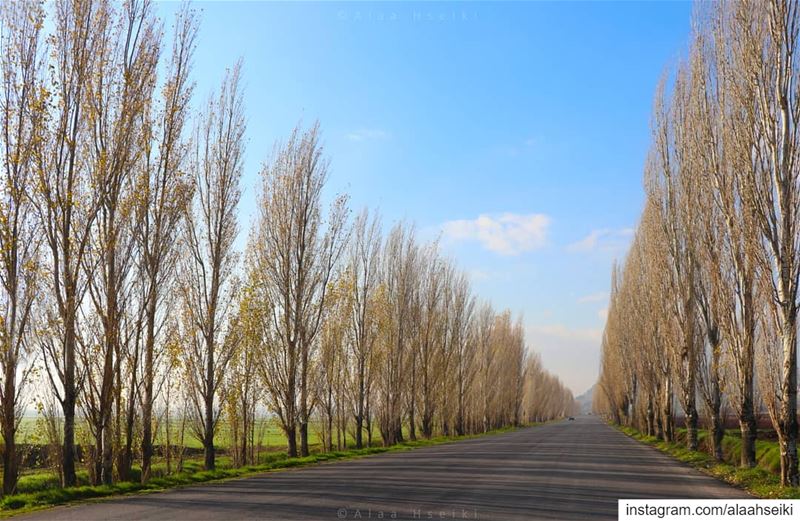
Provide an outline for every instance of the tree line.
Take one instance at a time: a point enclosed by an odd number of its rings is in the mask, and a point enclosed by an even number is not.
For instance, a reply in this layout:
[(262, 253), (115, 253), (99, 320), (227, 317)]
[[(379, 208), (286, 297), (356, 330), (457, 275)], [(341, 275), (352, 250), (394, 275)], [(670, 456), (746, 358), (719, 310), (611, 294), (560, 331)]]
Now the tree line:
[(614, 267), (608, 321), (604, 333), (600, 383), (595, 405), (618, 422), (631, 423), (660, 438), (672, 441), (675, 435), (676, 403), (684, 414), (688, 448), (697, 450), (699, 417), (704, 415), (710, 430), (711, 451), (722, 460), (723, 410), (729, 406), (735, 413), (741, 430), (741, 466), (752, 467), (756, 462), (755, 446), (758, 414), (765, 409), (779, 440), (782, 485), (798, 486), (797, 353), (798, 283), (800, 272), (800, 69), (797, 64), (800, 5), (796, 0), (738, 1), (697, 5), (689, 54), (657, 90), (652, 123), (652, 143), (644, 173), (646, 200), (634, 240), (623, 265)]
[(169, 460), (176, 422), (201, 441), (206, 469), (215, 468), (215, 439), (223, 422), (230, 432), (233, 464), (253, 464), (260, 420), (275, 417), (287, 437), (289, 456), (309, 455), (312, 425), (318, 424), (323, 449), (393, 443), (437, 434), (464, 434), (564, 416), (574, 409), (572, 395), (526, 348), (522, 321), (475, 298), (467, 276), (437, 246), (418, 240), (413, 224), (398, 223), (384, 236), (380, 216), (366, 210), (352, 218), (345, 194), (326, 204), (324, 190), (330, 172), (317, 125), (297, 129), (275, 149), (260, 173), (258, 209), (244, 253), (236, 250), (246, 135), (241, 63), (229, 68), (217, 90), (195, 111), (192, 67), (198, 32), (198, 15), (187, 5), (175, 16), (169, 43), (149, 1), (57, 0), (1, 3), (0, 10), (0, 152), (3, 184), (0, 188), (0, 418), (3, 442), (3, 494), (14, 493), (19, 474), (18, 432), (23, 414), (32, 402), (48, 420), (48, 434), (55, 441), (62, 486), (75, 486), (77, 469), (84, 459), (92, 484), (131, 479), (133, 465), (140, 465), (142, 481), (150, 479), (159, 444)]

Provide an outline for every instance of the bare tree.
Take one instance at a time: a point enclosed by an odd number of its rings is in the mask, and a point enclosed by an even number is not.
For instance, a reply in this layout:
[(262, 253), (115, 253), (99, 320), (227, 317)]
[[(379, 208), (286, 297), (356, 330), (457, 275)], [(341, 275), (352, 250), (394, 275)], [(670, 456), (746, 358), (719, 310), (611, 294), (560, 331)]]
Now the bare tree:
[[(659, 91), (655, 118), (654, 151), (647, 173), (649, 197), (659, 210), (658, 216), (668, 247), (671, 282), (666, 298), (677, 324), (657, 314), (657, 325), (680, 330), (681, 346), (672, 362), (682, 388), (681, 403), (687, 415), (689, 444), (693, 446), (695, 415), (692, 400), (697, 372), (690, 368), (696, 352), (702, 369), (700, 387), (711, 417), (715, 455), (720, 458), (722, 435), (720, 408), (723, 400), (721, 381), (726, 359), (730, 359), (735, 385), (730, 387), (731, 401), (738, 414), (743, 439), (741, 461), (745, 467), (755, 465), (755, 428), (754, 360), (759, 359), (759, 383), (781, 447), (781, 481), (785, 486), (798, 484), (797, 441), (797, 307), (800, 270), (800, 171), (797, 167), (800, 132), (796, 129), (800, 112), (795, 61), (800, 20), (800, 4), (793, 0), (745, 1), (714, 4), (698, 11), (698, 27), (688, 64), (678, 70), (668, 105)], [(604, 345), (604, 382), (612, 389), (621, 344), (618, 339)], [(618, 385), (603, 398), (610, 406), (615, 401)], [(608, 317), (613, 329), (623, 318)], [(658, 244), (658, 236), (648, 235), (647, 243)], [(645, 211), (643, 224), (654, 218)], [(625, 294), (635, 300), (637, 290)], [(646, 365), (635, 374), (646, 374)]]
[(33, 366), (31, 356), (32, 332), (40, 266), (39, 251), (42, 242), (30, 198), (36, 175), (36, 154), (41, 144), (46, 117), (45, 99), (42, 95), (42, 55), (40, 34), (44, 16), (42, 5), (30, 2), (13, 2), (0, 5), (0, 162), (3, 183), (0, 192), (0, 311), (0, 371), (3, 377), (0, 392), (0, 425), (4, 442), (3, 453), (3, 494), (13, 494), (16, 490), (19, 472), (16, 436), (24, 407), (22, 396)]
[[(98, 337), (86, 343), (93, 352), (86, 357), (88, 391), (86, 403), (96, 446), (95, 477), (107, 485), (113, 481), (113, 450), (114, 442), (112, 424), (115, 393), (120, 383), (117, 379), (123, 332), (122, 327), (128, 293), (128, 277), (131, 265), (133, 242), (134, 171), (140, 160), (143, 147), (142, 117), (152, 95), (159, 47), (154, 19), (148, 3), (128, 2), (117, 17), (111, 10), (106, 14), (105, 29), (100, 36), (97, 69), (84, 85), (87, 90), (86, 117), (89, 123), (90, 144), (87, 148), (86, 164), (99, 192), (99, 208), (90, 239), (90, 255), (84, 258), (96, 276), (88, 280), (89, 293), (98, 324)], [(95, 346), (100, 346), (99, 353), (95, 351)]]
[[(442, 374), (445, 336), (447, 332), (446, 321), (448, 317), (443, 308), (445, 304), (445, 287), (446, 267), (439, 255), (437, 244), (431, 244), (420, 252), (420, 287), (418, 307), (419, 311), (414, 321), (418, 334), (417, 348), (409, 368), (411, 388), (408, 393), (412, 395), (416, 392), (415, 378), (418, 373), (421, 379), (419, 387), (422, 411), (422, 433), (424, 437), (431, 438), (433, 431), (433, 422), (438, 400), (443, 394), (439, 392), (440, 384), (446, 375)], [(413, 425), (413, 413), (410, 419)]]
[(649, 193), (660, 209), (662, 216), (660, 220), (668, 246), (668, 272), (670, 276), (670, 298), (672, 312), (681, 330), (682, 339), (675, 347), (673, 368), (678, 372), (681, 389), (679, 396), (686, 417), (687, 435), (687, 445), (690, 450), (697, 450), (698, 411), (696, 403), (698, 374), (699, 344), (696, 285), (697, 267), (696, 239), (692, 225), (696, 217), (693, 196), (694, 185), (691, 181), (693, 175), (688, 134), (692, 131), (687, 115), (691, 78), (686, 68), (681, 67), (676, 77), (673, 95), (670, 104), (664, 101), (660, 92), (656, 102), (654, 128), (654, 151), (647, 175), (651, 176), (648, 182)]
[(322, 192), (328, 177), (328, 163), (323, 157), (319, 139), (319, 126), (315, 125), (305, 133), (296, 128), (287, 143), (277, 151), (272, 163), (262, 170), (263, 187), (259, 219), (251, 246), (266, 295), (272, 307), (271, 322), (274, 344), (268, 352), (281, 356), (280, 367), (273, 367), (264, 373), (284, 429), (288, 438), (290, 456), (296, 456), (296, 431), (299, 426), (300, 454), (308, 456), (308, 423), (313, 406), (310, 385), (310, 372), (316, 337), (322, 321), (329, 282), (345, 245), (348, 234), (346, 197), (340, 196), (332, 203), (327, 221), (323, 221)]
[(235, 337), (233, 344), (237, 347), (225, 374), (224, 395), (225, 408), (231, 443), (230, 450), (235, 467), (257, 463), (255, 450), (256, 418), (257, 401), (261, 391), (258, 381), (258, 365), (260, 361), (261, 339), (261, 308), (257, 301), (258, 293), (252, 285), (245, 284), (239, 298), (239, 306), (232, 333)]
[(470, 393), (477, 368), (476, 360), (477, 342), (473, 320), (475, 304), (475, 298), (471, 293), (468, 277), (462, 273), (458, 273), (452, 278), (450, 296), (452, 303), (451, 309), (452, 317), (450, 323), (451, 331), (451, 342), (453, 346), (453, 367), (452, 376), (455, 380), (456, 407), (455, 424), (455, 430), (458, 435), (466, 434), (467, 398)]
[(220, 413), (217, 395), (223, 381), (222, 376), (234, 352), (236, 335), (230, 335), (229, 318), (237, 287), (234, 272), (238, 257), (233, 245), (238, 232), (237, 209), (241, 194), (239, 186), (243, 165), (245, 122), (243, 100), (240, 86), (241, 62), (225, 75), (219, 94), (210, 98), (195, 140), (195, 147), (190, 159), (195, 188), (193, 211), (186, 216), (185, 246), (187, 250), (182, 267), (183, 285), (182, 289), (185, 348), (184, 359), (185, 376), (189, 385), (195, 419), (195, 433), (203, 443), (206, 469), (215, 469), (214, 435)]
[(162, 87), (162, 101), (155, 114), (149, 114), (146, 121), (147, 129), (155, 143), (145, 145), (144, 158), (144, 173), (139, 183), (140, 199), (138, 208), (140, 225), (137, 238), (141, 257), (142, 282), (145, 286), (143, 300), (145, 318), (142, 414), (142, 482), (149, 480), (153, 450), (153, 409), (156, 396), (156, 367), (161, 356), (157, 348), (158, 339), (167, 319), (164, 304), (174, 278), (180, 222), (184, 215), (189, 196), (190, 183), (183, 171), (187, 153), (184, 133), (193, 86), (189, 80), (189, 76), (197, 31), (197, 22), (193, 12), (185, 8), (175, 18), (175, 33), (168, 69), (171, 73)]
[(756, 225), (760, 233), (751, 239), (759, 250), (759, 257), (771, 294), (769, 310), (773, 315), (782, 353), (781, 385), (777, 402), (779, 407), (771, 408), (771, 414), (778, 436), (781, 455), (781, 483), (787, 486), (796, 486), (800, 483), (797, 448), (798, 427), (797, 414), (797, 341), (798, 279), (800, 272), (800, 170), (797, 162), (800, 151), (800, 132), (797, 127), (800, 116), (800, 100), (796, 91), (800, 72), (795, 64), (800, 26), (800, 6), (795, 0), (772, 0), (766, 3), (743, 1), (738, 7), (736, 20), (745, 25), (748, 37), (744, 47), (746, 68), (739, 73), (749, 75), (759, 86), (753, 107), (754, 119), (755, 168), (751, 171)]
[(711, 423), (711, 450), (718, 461), (723, 459), (722, 443), (725, 432), (722, 415), (723, 342), (720, 315), (728, 311), (722, 303), (721, 293), (725, 291), (722, 285), (729, 266), (723, 262), (722, 254), (725, 235), (719, 206), (709, 194), (713, 194), (713, 185), (710, 181), (714, 173), (720, 169), (714, 121), (711, 116), (708, 95), (707, 51), (704, 45), (704, 36), (697, 34), (694, 38), (687, 67), (687, 82), (683, 125), (687, 141), (682, 175), (687, 178), (686, 182), (688, 199), (686, 203), (694, 209), (693, 219), (686, 223), (694, 240), (694, 258), (696, 265), (693, 280), (699, 332), (698, 387)]
[(663, 269), (663, 260), (668, 254), (669, 243), (664, 233), (663, 214), (659, 201), (648, 199), (632, 245), (622, 268), (616, 266), (612, 272), (612, 289), (602, 347), (601, 374), (598, 384), (601, 397), (598, 401), (616, 422), (637, 425), (660, 438), (670, 441), (674, 440), (674, 420), (673, 405), (674, 397), (675, 357), (671, 345), (681, 345), (684, 337), (681, 328), (674, 318), (672, 292), (673, 275)]
[(348, 378), (352, 368), (348, 366), (346, 343), (355, 343), (348, 338), (350, 330), (352, 304), (350, 300), (352, 296), (350, 272), (346, 270), (331, 283), (328, 292), (325, 315), (320, 334), (316, 376), (316, 401), (320, 404), (322, 420), (322, 440), (325, 450), (333, 451), (333, 436), (336, 410), (343, 397), (340, 391), (343, 379)]
[(84, 268), (89, 242), (101, 195), (85, 163), (90, 130), (86, 116), (88, 90), (87, 84), (98, 69), (97, 58), (101, 56), (102, 40), (107, 31), (109, 8), (106, 2), (74, 1), (62, 0), (54, 3), (54, 29), (50, 39), (53, 59), (49, 82), (52, 112), (46, 136), (42, 141), (42, 150), (38, 153), (36, 206), (50, 258), (50, 279), (48, 314), (49, 335), (42, 339), (44, 361), (53, 390), (62, 407), (64, 419), (63, 454), (63, 486), (76, 485), (75, 462), (75, 414), (80, 378), (76, 361), (76, 350), (78, 342), (78, 314), (86, 289), (87, 278)]
[(578, 409), (572, 394), (557, 377), (547, 372), (543, 367), (538, 355), (527, 355), (525, 361), (524, 395), (522, 407), (522, 416), (529, 422), (538, 422), (573, 414)]
[(490, 429), (490, 409), (495, 391), (494, 382), (496, 372), (494, 360), (494, 353), (491, 348), (491, 340), (494, 322), (494, 310), (488, 302), (483, 302), (480, 307), (476, 319), (476, 337), (478, 361), (477, 371), (478, 375), (481, 424), (483, 433)]
[(696, 63), (702, 66), (694, 68), (703, 89), (697, 93), (697, 138), (706, 174), (699, 179), (702, 193), (715, 202), (713, 206), (704, 206), (704, 213), (713, 218), (702, 226), (705, 246), (705, 269), (710, 280), (715, 281), (710, 302), (717, 311), (720, 339), (726, 356), (733, 360), (734, 385), (730, 387), (731, 403), (738, 416), (742, 438), (741, 465), (749, 468), (756, 464), (755, 453), (756, 426), (754, 380), (754, 346), (756, 331), (754, 284), (758, 275), (755, 253), (749, 238), (756, 235), (748, 177), (739, 173), (752, 169), (750, 119), (746, 111), (734, 110), (739, 96), (750, 98), (754, 95), (750, 81), (737, 84), (736, 71), (743, 66), (743, 54), (734, 49), (739, 45), (734, 36), (726, 36), (733, 28), (728, 9), (718, 9), (707, 13), (700, 10), (700, 15), (708, 18), (709, 33), (701, 32), (695, 45)]
[(368, 397), (371, 390), (375, 345), (378, 339), (380, 314), (379, 303), (377, 297), (380, 281), (380, 251), (381, 245), (380, 222), (377, 216), (370, 219), (368, 211), (364, 210), (356, 219), (354, 226), (354, 235), (350, 247), (348, 261), (348, 270), (353, 278), (351, 299), (353, 308), (351, 315), (351, 357), (354, 368), (353, 393), (356, 448), (363, 448), (363, 434)]
[(401, 223), (394, 226), (388, 236), (384, 246), (383, 257), (383, 279), (387, 299), (386, 318), (381, 337), (381, 366), (379, 370), (380, 404), (380, 430), (384, 445), (392, 445), (403, 440), (402, 425), (404, 389), (407, 352), (407, 343), (410, 338), (413, 300), (416, 284), (414, 279), (419, 247), (416, 242), (414, 229), (408, 227)]

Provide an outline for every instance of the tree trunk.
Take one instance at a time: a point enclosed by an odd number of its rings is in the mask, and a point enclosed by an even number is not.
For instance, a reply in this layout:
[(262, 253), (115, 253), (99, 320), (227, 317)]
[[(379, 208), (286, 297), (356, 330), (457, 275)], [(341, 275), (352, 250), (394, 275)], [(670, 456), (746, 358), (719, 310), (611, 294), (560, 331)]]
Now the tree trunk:
[[(687, 448), (692, 451), (697, 451), (698, 447), (698, 414), (696, 400), (697, 389), (696, 380), (697, 380), (695, 344), (692, 329), (694, 325), (694, 320), (689, 318), (689, 332), (685, 341), (683, 356), (683, 362), (686, 368), (686, 381), (682, 383), (685, 408), (685, 419), (687, 435), (686, 442)], [(694, 298), (689, 298), (687, 305), (687, 309), (691, 309), (694, 304)], [(691, 276), (689, 281), (693, 280)]]
[(125, 445), (121, 464), (118, 471), (120, 476), (120, 481), (129, 481), (133, 464), (134, 456), (134, 450), (133, 446), (134, 442), (135, 406), (134, 388), (132, 386), (128, 398), (129, 402), (126, 413), (125, 434)]
[(363, 448), (363, 415), (360, 413), (356, 415), (356, 448), (359, 449)]
[(89, 476), (92, 485), (96, 486), (102, 484), (102, 468), (103, 464), (102, 457), (103, 452), (102, 445), (103, 447), (102, 438), (102, 428), (95, 425), (95, 430), (97, 431), (91, 453), (90, 454), (90, 460), (92, 468)]
[(462, 437), (465, 433), (465, 423), (464, 418), (465, 414), (464, 407), (464, 376), (463, 371), (459, 371), (457, 410), (456, 427), (456, 434)]
[(370, 411), (370, 406), (368, 398), (367, 400), (365, 410), (365, 426), (367, 433), (367, 445), (371, 448), (373, 444), (372, 435), (372, 417)]
[(236, 454), (237, 466), (243, 466), (247, 464), (247, 449), (248, 423), (247, 419), (246, 390), (242, 390), (242, 403), (238, 405), (241, 409), (241, 421), (238, 445), (232, 448), (238, 453)]
[[(412, 355), (411, 378), (410, 397), (409, 420), (409, 436), (410, 440), (415, 441), (416, 439), (416, 366), (416, 355)], [(425, 396), (426, 405), (427, 407), (427, 396)], [(426, 373), (429, 369), (427, 366), (425, 369)]]
[(4, 396), (2, 422), (2, 430), (4, 442), (3, 461), (3, 495), (13, 494), (16, 490), (18, 478), (18, 465), (15, 439), (16, 431), (16, 417), (15, 404), (17, 400), (16, 387), (16, 361), (7, 361), (5, 368)]
[(742, 443), (740, 459), (740, 467), (753, 468), (756, 464), (756, 451), (757, 423), (753, 409), (752, 395), (750, 398), (745, 400), (742, 406), (741, 414), (739, 419)]
[(671, 443), (674, 439), (674, 422), (672, 406), (673, 395), (672, 392), (672, 381), (667, 377), (664, 389), (664, 401), (662, 414), (663, 416), (664, 440)]
[(297, 457), (297, 449), (296, 428), (293, 424), (285, 428), (287, 439), (287, 449), (288, 457), (292, 458)]
[(105, 484), (111, 484), (113, 481), (113, 453), (112, 416), (110, 412), (105, 415), (102, 433), (102, 446), (103, 450), (102, 455), (102, 482)]
[(359, 449), (363, 448), (363, 429), (365, 393), (364, 372), (364, 363), (360, 359), (359, 364), (359, 375), (358, 398), (356, 419), (356, 448)]
[(330, 452), (333, 451), (333, 419), (334, 413), (332, 400), (333, 390), (331, 386), (328, 387), (327, 406), (327, 440), (326, 450)]
[(336, 422), (335, 420), (336, 428), (336, 446), (337, 450), (342, 450), (341, 437), (343, 430), (342, 426), (344, 413), (342, 411), (343, 396), (341, 394), (341, 389), (339, 389), (339, 395), (337, 399), (336, 408)]
[[(691, 403), (686, 414), (687, 444), (687, 448), (692, 451), (697, 451), (698, 447), (698, 413), (695, 404)], [(694, 402), (693, 398), (690, 402)]]
[(755, 412), (754, 369), (754, 349), (755, 327), (753, 296), (753, 288), (749, 285), (742, 284), (742, 288), (744, 302), (742, 311), (744, 324), (743, 343), (739, 369), (741, 379), (739, 383), (741, 390), (739, 413), (739, 420), (742, 443), (740, 458), (740, 466), (746, 468), (752, 468), (756, 466), (756, 454), (757, 420)]
[(663, 419), (662, 415), (654, 411), (655, 425), (655, 435), (657, 440), (664, 440), (664, 436)]
[(153, 358), (155, 339), (155, 330), (156, 300), (153, 287), (151, 286), (148, 301), (145, 346), (144, 390), (142, 417), (143, 430), (142, 435), (142, 463), (141, 482), (144, 483), (149, 480), (151, 472), (151, 464), (153, 452), (152, 412), (154, 399), (153, 392), (154, 370), (154, 362)]
[(402, 430), (402, 421), (400, 417), (397, 417), (394, 422), (395, 426), (395, 430), (393, 444), (404, 442), (404, 438)]
[(783, 326), (782, 337), (784, 358), (783, 375), (781, 390), (782, 400), (780, 414), (780, 422), (779, 437), (781, 457), (781, 485), (786, 486), (800, 486), (800, 477), (798, 473), (798, 461), (797, 444), (798, 432), (797, 409), (797, 347), (796, 316), (793, 302), (785, 306), (783, 313)]
[(300, 449), (300, 457), (306, 457), (309, 455), (308, 432), (309, 410), (309, 355), (310, 348), (309, 343), (302, 335), (299, 343), (301, 351), (300, 386), (299, 421)]
[(5, 444), (3, 454), (3, 495), (10, 495), (16, 493), (18, 475), (17, 454), (15, 440), (15, 431), (12, 420), (11, 426), (5, 421), (3, 432)]
[(165, 439), (166, 445), (163, 449), (166, 462), (166, 471), (167, 475), (171, 474), (172, 467), (171, 466), (172, 461), (171, 460), (172, 449), (171, 444), (170, 417), (170, 397), (169, 386), (167, 386), (164, 421), (165, 425)]
[(100, 421), (99, 440), (102, 444), (102, 470), (101, 477), (102, 483), (110, 485), (113, 481), (113, 453), (114, 447), (113, 432), (113, 411), (115, 400), (118, 381), (114, 365), (116, 356), (119, 350), (118, 340), (119, 316), (117, 300), (117, 278), (116, 249), (117, 239), (115, 225), (115, 206), (113, 201), (104, 206), (108, 220), (107, 227), (104, 233), (105, 262), (104, 267), (104, 275), (106, 282), (105, 308), (100, 310), (103, 327), (104, 339), (104, 352), (102, 382), (100, 392)]
[(308, 433), (308, 423), (305, 419), (300, 422), (300, 443), (301, 441), (300, 453), (301, 457), (309, 456)]
[(215, 450), (214, 443), (213, 420), (213, 395), (209, 391), (205, 401), (204, 436), (204, 466), (205, 470), (215, 470)]
[(723, 418), (722, 418), (719, 410), (712, 412), (711, 423), (711, 433), (712, 451), (714, 456), (717, 461), (723, 461), (724, 457), (722, 444), (725, 434)]
[(75, 374), (75, 338), (74, 295), (67, 297), (68, 312), (66, 317), (64, 346), (65, 354), (64, 395), (62, 406), (64, 417), (64, 434), (62, 454), (62, 486), (71, 487), (77, 484), (75, 464), (75, 419), (76, 397)]
[(796, 444), (797, 440), (797, 436), (791, 437), (786, 437), (779, 434), (780, 457), (781, 467), (781, 482), (782, 486), (787, 487), (797, 486), (798, 468), (798, 457)]
[[(208, 331), (206, 335), (206, 340), (207, 362), (205, 379), (206, 383), (205, 407), (204, 416), (204, 461), (205, 470), (215, 470), (214, 425), (214, 388), (215, 384), (214, 379), (214, 330), (215, 328), (213, 312), (209, 312)], [(215, 303), (217, 299), (213, 298), (211, 302)], [(210, 309), (215, 309), (213, 303)], [(216, 282), (216, 275), (214, 279)]]

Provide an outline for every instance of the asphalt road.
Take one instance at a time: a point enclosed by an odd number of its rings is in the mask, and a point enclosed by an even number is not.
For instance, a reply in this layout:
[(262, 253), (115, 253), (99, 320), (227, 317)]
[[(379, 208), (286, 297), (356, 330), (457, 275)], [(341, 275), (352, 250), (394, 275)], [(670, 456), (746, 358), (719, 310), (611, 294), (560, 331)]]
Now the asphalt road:
[(616, 519), (618, 498), (684, 498), (693, 499), (745, 498), (749, 495), (689, 468), (607, 426), (593, 416), (580, 416), (574, 421), (565, 421), (503, 434), (413, 450), (274, 473), (220, 483), (52, 509), (21, 517), (27, 520), (234, 520), (255, 519), (299, 520), (376, 519), (391, 519), (393, 512), (397, 519), (477, 519), (483, 520), (578, 519)]

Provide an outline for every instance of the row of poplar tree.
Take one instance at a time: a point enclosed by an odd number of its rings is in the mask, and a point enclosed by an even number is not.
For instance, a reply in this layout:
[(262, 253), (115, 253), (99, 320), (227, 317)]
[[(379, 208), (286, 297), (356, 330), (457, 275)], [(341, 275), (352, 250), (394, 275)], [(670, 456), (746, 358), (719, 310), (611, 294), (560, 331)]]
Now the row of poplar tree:
[(780, 446), (781, 482), (787, 486), (798, 486), (797, 351), (798, 283), (800, 272), (800, 71), (798, 64), (799, 3), (794, 0), (739, 0), (697, 5), (689, 56), (680, 63), (675, 74), (665, 79), (656, 97), (652, 127), (652, 145), (645, 171), (646, 203), (632, 247), (623, 266), (614, 269), (611, 304), (603, 341), (602, 372), (595, 405), (619, 422), (632, 423), (660, 438), (671, 440), (675, 435), (675, 401), (685, 417), (688, 447), (697, 449), (699, 416), (705, 416), (712, 453), (721, 460), (726, 408), (733, 409), (741, 430), (741, 466), (755, 466), (758, 419), (764, 414), (770, 418)]
[(420, 243), (412, 226), (397, 223), (384, 238), (379, 218), (364, 211), (353, 219), (344, 195), (322, 204), (329, 164), (323, 155), (317, 126), (295, 130), (262, 168), (257, 212), (243, 256), (236, 249), (246, 126), (239, 64), (228, 70), (220, 86), (199, 111), (194, 110), (192, 72), (199, 19), (189, 7), (182, 8), (171, 27), (171, 43), (149, 1), (59, 0), (4, 2), (0, 5), (0, 167), (0, 424), (3, 440), (3, 493), (15, 492), (21, 458), (16, 444), (21, 417), (33, 401), (52, 419), (50, 434), (58, 440), (58, 465), (64, 486), (76, 485), (76, 469), (84, 460), (94, 484), (130, 479), (134, 464), (141, 466), (141, 480), (149, 480), (165, 424), (180, 416), (203, 445), (206, 469), (215, 467), (215, 436), (225, 423), (236, 463), (252, 463), (257, 429), (265, 417), (276, 418), (287, 436), (289, 456), (309, 454), (310, 426), (318, 426), (323, 450), (353, 442), (357, 448), (372, 443), (375, 431), (386, 445), (421, 435), (471, 433), (564, 415), (573, 408), (572, 395), (527, 352), (521, 322), (475, 299), (466, 276), (432, 244)]

